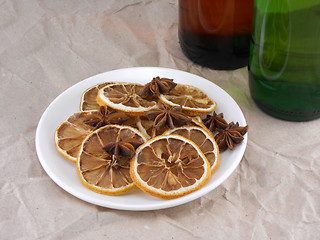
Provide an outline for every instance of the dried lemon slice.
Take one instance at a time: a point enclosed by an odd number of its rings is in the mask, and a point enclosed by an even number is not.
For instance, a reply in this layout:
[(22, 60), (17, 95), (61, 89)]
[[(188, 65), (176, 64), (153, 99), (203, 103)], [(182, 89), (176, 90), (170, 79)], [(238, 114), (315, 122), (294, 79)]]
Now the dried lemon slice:
[[(108, 125), (96, 130), (86, 137), (82, 144), (77, 160), (77, 172), (81, 182), (86, 187), (98, 193), (110, 195), (118, 195), (123, 193), (134, 187), (134, 184), (130, 176), (130, 161), (131, 157), (128, 153), (121, 155), (112, 154), (107, 150), (112, 149), (112, 144), (119, 146), (121, 142), (125, 142), (122, 147), (124, 151), (129, 150), (129, 154), (132, 149), (128, 145), (126, 141), (133, 139), (141, 144), (146, 141), (146, 137), (141, 132), (134, 128), (128, 126), (112, 125)], [(117, 152), (121, 152), (118, 148)]]
[(203, 186), (209, 179), (211, 175), (210, 164), (198, 146), (193, 142), (181, 136), (172, 134), (173, 135), (162, 135), (151, 139), (142, 145), (137, 149), (135, 157), (131, 160), (130, 167), (130, 173), (133, 180), (138, 187), (147, 193), (154, 196), (165, 199), (171, 199), (179, 197), (195, 191)]
[(126, 112), (130, 114), (137, 115), (143, 115), (144, 112), (152, 109), (158, 107), (157, 101), (150, 101), (145, 99), (141, 97), (141, 93), (144, 86), (140, 84), (132, 83), (117, 83), (111, 84), (106, 86), (99, 90), (97, 98), (98, 105), (106, 105), (114, 109)]
[(86, 139), (84, 138), (96, 128), (90, 124), (86, 124), (87, 121), (95, 121), (93, 120), (100, 121), (100, 112), (95, 110), (91, 111), (85, 111), (76, 113), (72, 115), (58, 126), (55, 132), (54, 137), (55, 145), (58, 151), (59, 152), (70, 161), (75, 162), (83, 140)]
[(167, 94), (161, 94), (159, 97), (162, 102), (166, 105), (173, 106), (182, 106), (183, 111), (190, 116), (197, 116), (206, 114), (211, 112), (215, 109), (217, 105), (215, 101), (214, 101), (206, 94), (201, 90), (193, 86), (189, 85), (178, 84), (176, 87)]
[(101, 83), (93, 86), (89, 88), (82, 94), (80, 102), (80, 111), (93, 110), (99, 110), (99, 106), (100, 107), (96, 100), (98, 93), (99, 90), (104, 87), (110, 84), (113, 84), (113, 82), (104, 82), (106, 83)]
[(57, 150), (65, 157), (71, 161), (75, 162), (82, 142), (86, 136), (94, 130), (108, 124), (114, 124), (127, 125), (132, 127), (136, 127), (137, 117), (133, 116), (129, 116), (124, 113), (120, 112), (112, 111), (107, 111), (104, 106), (98, 110), (84, 111), (76, 113), (71, 116), (60, 124), (57, 128), (54, 135), (55, 143)]
[(183, 126), (177, 128), (168, 130), (164, 133), (165, 135), (172, 134), (177, 134), (182, 136), (192, 141), (197, 144), (197, 145), (204, 154), (205, 156), (209, 162), (211, 167), (211, 173), (212, 173), (216, 170), (219, 165), (219, 161), (220, 157), (219, 150), (218, 146), (212, 134), (202, 128), (195, 126)]
[[(169, 129), (168, 127), (164, 127), (164, 128), (157, 131), (154, 125), (154, 121), (148, 119), (147, 117), (143, 116), (139, 116), (137, 119), (136, 125), (139, 130), (149, 139), (151, 139), (151, 138), (162, 134)], [(187, 124), (190, 126), (197, 126), (205, 129), (208, 131), (206, 127), (200, 122), (195, 118), (191, 117), (191, 122)]]

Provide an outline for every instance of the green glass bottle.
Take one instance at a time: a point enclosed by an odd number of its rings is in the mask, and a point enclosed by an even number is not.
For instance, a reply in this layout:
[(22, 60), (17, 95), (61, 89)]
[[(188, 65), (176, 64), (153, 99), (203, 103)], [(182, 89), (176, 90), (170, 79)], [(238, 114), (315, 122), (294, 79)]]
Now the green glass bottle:
[(249, 83), (251, 95), (255, 102), (262, 110), (271, 115), (282, 119), (296, 121), (302, 121), (314, 119), (320, 117), (320, 0), (255, 0), (254, 7), (254, 22), (248, 70), (249, 70)]

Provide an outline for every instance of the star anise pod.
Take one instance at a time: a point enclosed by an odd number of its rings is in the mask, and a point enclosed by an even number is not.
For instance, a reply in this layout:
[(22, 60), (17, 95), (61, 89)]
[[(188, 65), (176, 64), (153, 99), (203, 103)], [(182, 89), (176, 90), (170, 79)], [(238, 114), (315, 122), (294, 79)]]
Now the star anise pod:
[(240, 127), (238, 121), (235, 125), (234, 122), (232, 122), (228, 124), (228, 126), (224, 129), (218, 128), (218, 133), (215, 137), (215, 139), (219, 147), (219, 150), (222, 152), (226, 150), (228, 148), (232, 151), (237, 143), (238, 144), (243, 141), (243, 135), (245, 135), (248, 130), (248, 125), (244, 127)]
[(93, 118), (86, 121), (84, 121), (84, 123), (93, 127), (95, 128), (93, 129), (97, 129), (103, 126), (110, 124), (120, 124), (120, 125), (129, 119), (129, 116), (122, 112), (112, 111), (108, 111), (105, 106), (101, 106), (99, 110), (99, 114), (97, 118)]
[(171, 91), (177, 84), (173, 82), (173, 79), (164, 78), (156, 77), (157, 78), (153, 78), (153, 80), (145, 85), (141, 93), (141, 97), (146, 98), (152, 96), (158, 96), (161, 94), (165, 94)]
[(217, 128), (221, 129), (225, 129), (228, 125), (228, 124), (223, 118), (223, 113), (217, 114), (214, 111), (213, 115), (207, 115), (207, 117), (206, 118), (202, 120), (205, 126), (212, 132), (214, 132)]
[(128, 158), (130, 158), (134, 156), (136, 148), (137, 148), (143, 143), (139, 140), (134, 138), (130, 138), (125, 140), (109, 143), (103, 147), (104, 150), (111, 155), (120, 156)]
[(160, 108), (151, 110), (147, 112), (145, 112), (146, 117), (150, 120), (154, 121), (154, 129), (159, 130), (166, 126), (167, 126), (171, 129), (191, 123), (192, 120), (186, 115), (182, 112), (182, 107), (180, 106), (171, 107), (171, 108), (164, 106), (166, 105), (161, 105)]

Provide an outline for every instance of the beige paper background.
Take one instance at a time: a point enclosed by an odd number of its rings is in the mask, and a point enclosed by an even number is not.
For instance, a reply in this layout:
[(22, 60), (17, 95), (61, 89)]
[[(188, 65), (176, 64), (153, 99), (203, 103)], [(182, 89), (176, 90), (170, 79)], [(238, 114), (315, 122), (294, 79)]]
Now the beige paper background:
[[(300, 123), (285, 122), (265, 115), (254, 104), (249, 94), (246, 68), (233, 71), (216, 71), (194, 65), (181, 52), (177, 37), (177, 20), (178, 6), (177, 1), (97, 0), (89, 1), (63, 0), (0, 0), (0, 121), (0, 239), (190, 239), (246, 239), (307, 240), (320, 239), (320, 120)], [(156, 66), (173, 68), (197, 74), (219, 85), (237, 101), (244, 113), (250, 128), (247, 150), (238, 168), (221, 186), (201, 198), (180, 206), (163, 210), (144, 212), (128, 212), (99, 207), (77, 199), (57, 186), (42, 169), (37, 157), (34, 143), (37, 124), (43, 112), (55, 97), (72, 85), (92, 75), (115, 69), (135, 66)]]

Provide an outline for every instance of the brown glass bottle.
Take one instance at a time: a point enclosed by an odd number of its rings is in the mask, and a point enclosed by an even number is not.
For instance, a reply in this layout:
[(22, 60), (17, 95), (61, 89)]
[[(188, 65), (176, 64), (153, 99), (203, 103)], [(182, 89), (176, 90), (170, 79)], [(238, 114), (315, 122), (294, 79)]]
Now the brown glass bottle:
[(251, 34), (253, 5), (253, 0), (179, 0), (179, 37), (180, 45), (185, 55), (194, 62), (203, 66), (219, 70), (231, 70), (246, 66), (248, 63)]

